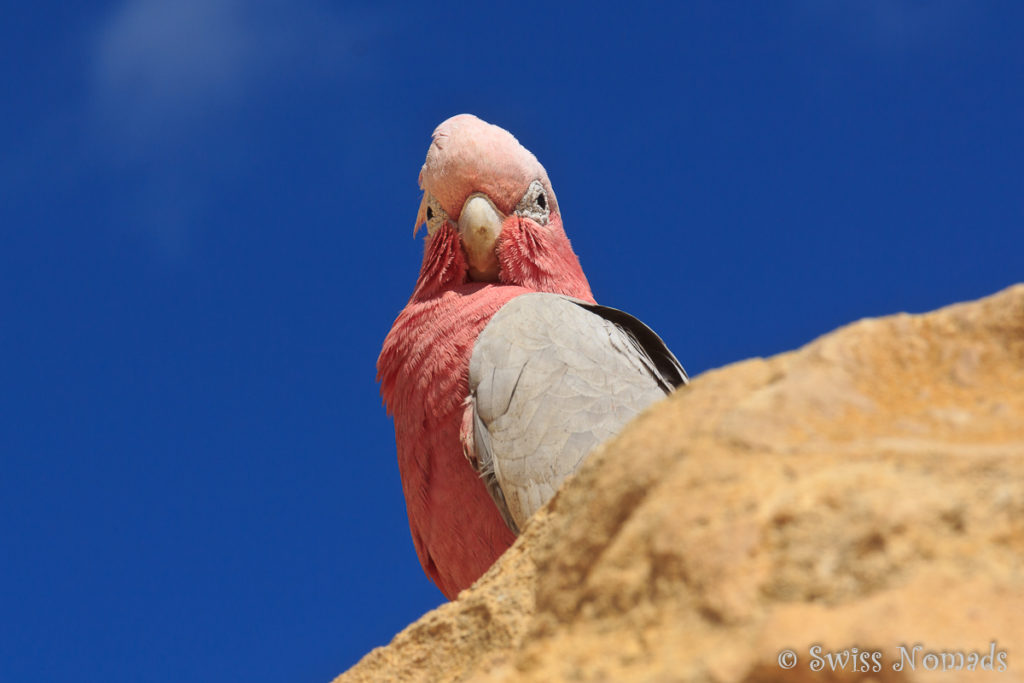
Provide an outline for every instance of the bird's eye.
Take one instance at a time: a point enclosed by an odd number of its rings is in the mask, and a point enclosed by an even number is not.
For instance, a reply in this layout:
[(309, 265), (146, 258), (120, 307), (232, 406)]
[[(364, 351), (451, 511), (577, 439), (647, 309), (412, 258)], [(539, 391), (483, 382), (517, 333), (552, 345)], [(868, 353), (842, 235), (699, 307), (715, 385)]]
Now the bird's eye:
[(448, 219), (447, 214), (436, 199), (428, 191), (424, 198), (425, 209), (421, 215), (421, 219), (424, 218), (427, 226), (428, 235), (433, 235)]
[(530, 185), (517, 206), (515, 212), (517, 215), (531, 219), (540, 225), (547, 225), (548, 220), (550, 213), (550, 209), (544, 186), (539, 180), (534, 180)]

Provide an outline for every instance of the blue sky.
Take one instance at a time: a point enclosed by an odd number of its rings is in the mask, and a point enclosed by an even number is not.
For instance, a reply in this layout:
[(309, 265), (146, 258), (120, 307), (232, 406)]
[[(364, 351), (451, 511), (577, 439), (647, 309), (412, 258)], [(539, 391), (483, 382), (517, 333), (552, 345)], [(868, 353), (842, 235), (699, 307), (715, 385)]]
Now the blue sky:
[(422, 248), (410, 235), (419, 200), (416, 179), (433, 126), (454, 113), (471, 112), (511, 130), (547, 166), (570, 236), (599, 301), (631, 311), (658, 331), (693, 375), (743, 358), (778, 354), (859, 317), (928, 309), (989, 294), (1024, 278), (1024, 52), (1020, 40), (1024, 4), (970, 0), (786, 0), (778, 2), (592, 3), (573, 9), (540, 3), (477, 6), (326, 3), (315, 0), (128, 0), (90, 3), (7, 3), (0, 42), (0, 412), (0, 681), (326, 681), (444, 598), (422, 574), (408, 533), (390, 422), (381, 406), (373, 368), (381, 342), (412, 289)]

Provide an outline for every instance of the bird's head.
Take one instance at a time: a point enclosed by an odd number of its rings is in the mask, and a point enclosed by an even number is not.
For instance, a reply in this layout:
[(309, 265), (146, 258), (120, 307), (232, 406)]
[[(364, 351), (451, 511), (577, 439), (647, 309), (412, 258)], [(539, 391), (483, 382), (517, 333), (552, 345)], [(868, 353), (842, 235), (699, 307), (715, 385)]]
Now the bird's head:
[(431, 296), (440, 291), (471, 282), (498, 283), (592, 299), (589, 286), (563, 229), (558, 204), (545, 169), (508, 131), (465, 113), (443, 121), (436, 129), (418, 180), (423, 193), (415, 228), (427, 225), (425, 255), (415, 296)]

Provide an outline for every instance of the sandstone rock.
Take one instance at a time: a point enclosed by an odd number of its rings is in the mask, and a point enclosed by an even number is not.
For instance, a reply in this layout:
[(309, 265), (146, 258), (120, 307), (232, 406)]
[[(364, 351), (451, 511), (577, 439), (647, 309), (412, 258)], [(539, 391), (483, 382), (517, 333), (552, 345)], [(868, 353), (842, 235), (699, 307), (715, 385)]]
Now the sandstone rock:
[[(902, 315), (858, 321), (779, 357), (744, 361), (700, 376), (690, 386), (652, 408), (592, 456), (586, 465), (529, 524), (516, 544), (470, 590), (409, 626), (386, 647), (372, 651), (335, 683), (390, 680), (429, 681), (593, 680), (690, 681), (907, 681), (1024, 680), (1024, 284), (988, 298), (923, 315)], [(843, 671), (812, 670), (811, 646), (826, 652), (870, 655), (847, 661)], [(973, 654), (1006, 672), (942, 670)], [(798, 656), (795, 668), (781, 669), (778, 654), (788, 647)], [(917, 668), (893, 666), (912, 654)]]

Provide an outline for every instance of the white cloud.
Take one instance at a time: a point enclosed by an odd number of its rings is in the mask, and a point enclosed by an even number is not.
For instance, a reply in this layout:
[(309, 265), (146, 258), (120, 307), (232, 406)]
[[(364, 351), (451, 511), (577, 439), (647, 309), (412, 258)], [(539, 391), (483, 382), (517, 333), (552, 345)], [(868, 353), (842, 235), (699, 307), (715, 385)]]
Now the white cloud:
[(364, 16), (340, 15), (323, 0), (122, 0), (91, 37), (87, 74), (92, 109), (86, 121), (88, 153), (105, 168), (129, 172), (115, 212), (125, 223), (150, 235), (159, 251), (174, 261), (190, 252), (190, 236), (200, 228), (216, 178), (231, 175), (249, 150), (246, 137), (231, 135), (237, 123), (249, 116), (248, 107), (265, 107), (269, 98), (289, 95), (288, 88), (329, 87), (353, 77), (356, 42), (366, 45), (371, 20)]
[(322, 72), (333, 75), (343, 70), (352, 34), (329, 9), (306, 0), (126, 0), (106, 21), (95, 40), (92, 68), (93, 89), (101, 118), (121, 135), (128, 133), (165, 132), (165, 126), (203, 117), (223, 107), (239, 103), (245, 97), (293, 78)]
[(256, 55), (257, 40), (252, 27), (244, 25), (238, 12), (238, 3), (231, 0), (178, 0), (172, 3), (161, 0), (136, 0), (125, 5), (106, 27), (99, 41), (96, 68), (97, 85), (105, 94), (150, 101), (155, 105), (174, 106), (188, 105), (194, 99), (218, 95), (235, 89)]

